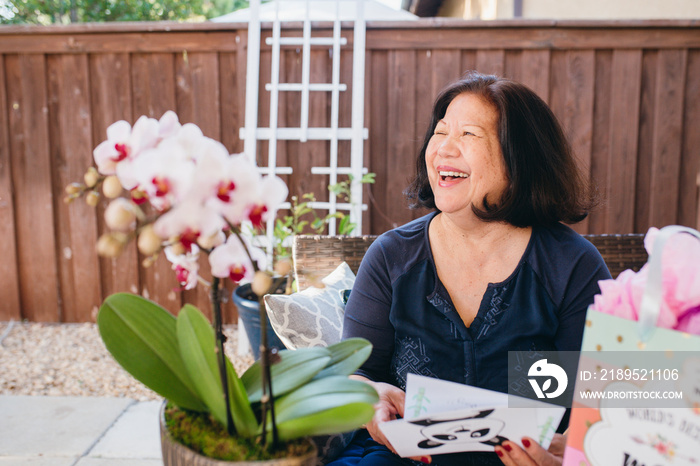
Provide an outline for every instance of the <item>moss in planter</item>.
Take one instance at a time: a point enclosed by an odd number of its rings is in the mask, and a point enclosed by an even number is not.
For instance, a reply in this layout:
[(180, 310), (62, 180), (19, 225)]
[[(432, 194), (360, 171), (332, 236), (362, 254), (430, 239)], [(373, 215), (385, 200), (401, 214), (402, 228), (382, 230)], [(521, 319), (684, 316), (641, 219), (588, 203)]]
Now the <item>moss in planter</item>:
[(300, 456), (310, 452), (313, 447), (302, 439), (291, 441), (274, 450), (264, 448), (253, 438), (249, 439), (229, 436), (224, 426), (214, 420), (207, 414), (182, 410), (168, 401), (165, 411), (165, 420), (168, 432), (175, 441), (207, 457), (220, 460), (231, 461), (245, 461), (266, 460), (296, 456)]

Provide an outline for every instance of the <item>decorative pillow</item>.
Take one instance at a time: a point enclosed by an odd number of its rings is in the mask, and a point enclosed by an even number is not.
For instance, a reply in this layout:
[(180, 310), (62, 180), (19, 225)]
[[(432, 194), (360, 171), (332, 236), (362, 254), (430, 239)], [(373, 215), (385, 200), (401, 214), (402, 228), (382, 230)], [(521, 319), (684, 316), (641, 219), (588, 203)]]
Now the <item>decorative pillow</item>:
[(352, 288), (356, 276), (344, 261), (330, 274), (320, 281), (326, 286), (322, 288), (310, 287), (300, 292), (289, 295), (269, 294), (264, 297), (269, 323), (288, 349), (317, 346), (326, 346), (339, 342), (342, 335), (342, 328), (345, 306), (342, 299), (342, 291)]

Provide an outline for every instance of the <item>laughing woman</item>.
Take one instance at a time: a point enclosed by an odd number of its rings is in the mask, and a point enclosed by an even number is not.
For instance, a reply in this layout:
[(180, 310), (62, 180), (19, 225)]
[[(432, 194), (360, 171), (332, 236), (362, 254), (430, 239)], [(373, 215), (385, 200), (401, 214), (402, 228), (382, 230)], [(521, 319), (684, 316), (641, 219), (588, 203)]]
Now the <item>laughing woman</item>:
[[(586, 309), (599, 291), (597, 282), (611, 277), (602, 258), (594, 246), (563, 223), (581, 222), (595, 202), (593, 191), (579, 171), (561, 127), (547, 105), (527, 87), (505, 79), (473, 73), (447, 87), (435, 101), (430, 125), (417, 160), (417, 175), (406, 192), (414, 207), (432, 208), (434, 212), (380, 236), (370, 247), (361, 265), (345, 312), (344, 337), (365, 337), (373, 343), (373, 354), (354, 376), (374, 385), (381, 397), (374, 418), (333, 465), (411, 464), (393, 453), (377, 424), (403, 416), (407, 373), (414, 373), (507, 393), (507, 351), (580, 350)], [(421, 461), (436, 464), (485, 465), (511, 461), (508, 453), (518, 446), (507, 441), (492, 453), (464, 453), (424, 457)], [(517, 455), (535, 464), (558, 460), (535, 444), (526, 453), (518, 448)]]

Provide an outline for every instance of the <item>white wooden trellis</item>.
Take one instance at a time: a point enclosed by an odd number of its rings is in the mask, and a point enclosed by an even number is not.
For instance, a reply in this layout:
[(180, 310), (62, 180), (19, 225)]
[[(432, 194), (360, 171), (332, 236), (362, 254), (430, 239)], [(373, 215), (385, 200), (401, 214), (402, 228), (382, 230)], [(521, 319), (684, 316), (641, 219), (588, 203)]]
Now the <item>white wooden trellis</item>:
[[(353, 32), (352, 115), (350, 128), (339, 128), (339, 92), (347, 91), (347, 85), (340, 83), (340, 47), (347, 44), (347, 40), (341, 37), (341, 2), (347, 4), (349, 0), (304, 0), (303, 37), (281, 37), (281, 23), (286, 20), (280, 17), (280, 2), (297, 0), (273, 0), (275, 12), (272, 37), (265, 42), (272, 47), (270, 83), (265, 86), (265, 90), (270, 92), (270, 118), (268, 127), (258, 127), (258, 109), (261, 29), (260, 24), (260, 0), (251, 0), (248, 33), (245, 127), (240, 129), (240, 135), (244, 142), (244, 152), (255, 160), (258, 140), (268, 140), (268, 167), (260, 167), (261, 172), (267, 174), (291, 174), (292, 167), (277, 167), (277, 141), (282, 140), (293, 140), (303, 142), (310, 140), (326, 140), (330, 142), (329, 166), (312, 167), (311, 175), (328, 175), (330, 184), (337, 183), (338, 175), (351, 174), (354, 180), (351, 189), (352, 204), (337, 202), (336, 197), (330, 194), (328, 202), (313, 202), (310, 207), (327, 210), (332, 214), (342, 209), (349, 212), (351, 222), (357, 225), (354, 234), (362, 234), (362, 212), (367, 206), (363, 203), (361, 177), (367, 171), (363, 166), (363, 144), (369, 133), (364, 126), (365, 0), (352, 0), (356, 9)], [(282, 45), (296, 45), (302, 48), (302, 78), (300, 83), (279, 83), (280, 50)], [(278, 128), (278, 108), (280, 92), (301, 92), (301, 115), (299, 128)], [(332, 52), (332, 83), (310, 83), (310, 47), (327, 46)], [(331, 127), (308, 127), (309, 92), (331, 92)], [(311, 36), (311, 7), (322, 2), (335, 4), (335, 15), (332, 38)], [(341, 139), (351, 141), (351, 162), (349, 167), (338, 167), (338, 143)], [(267, 236), (271, 241), (275, 215), (271, 215), (267, 225)], [(334, 218), (329, 224), (329, 234), (336, 234), (336, 224)], [(288, 202), (280, 208), (290, 208)]]

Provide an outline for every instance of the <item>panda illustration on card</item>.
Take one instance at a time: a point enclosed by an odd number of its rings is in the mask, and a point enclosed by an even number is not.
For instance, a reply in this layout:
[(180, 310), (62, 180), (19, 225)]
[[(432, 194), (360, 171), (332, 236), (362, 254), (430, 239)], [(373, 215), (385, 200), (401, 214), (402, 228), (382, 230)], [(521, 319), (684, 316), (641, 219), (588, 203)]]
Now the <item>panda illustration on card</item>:
[(486, 445), (495, 446), (502, 444), (508, 438), (498, 435), (506, 424), (501, 420), (487, 417), (495, 410), (491, 409), (476, 412), (473, 416), (454, 418), (430, 418), (408, 421), (412, 424), (422, 426), (420, 432), (425, 438), (418, 443), (418, 448), (427, 449), (439, 447), (446, 444), (481, 443)]

